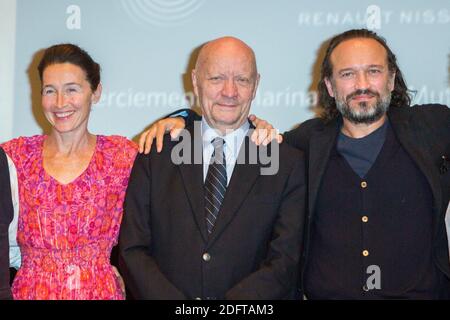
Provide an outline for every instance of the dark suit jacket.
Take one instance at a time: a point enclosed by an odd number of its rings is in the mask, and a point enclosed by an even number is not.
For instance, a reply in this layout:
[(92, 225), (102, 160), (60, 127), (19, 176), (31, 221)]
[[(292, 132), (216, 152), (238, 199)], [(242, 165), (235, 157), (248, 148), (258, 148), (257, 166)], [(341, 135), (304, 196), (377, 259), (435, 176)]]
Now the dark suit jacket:
[[(449, 278), (450, 272), (447, 238), (444, 219), (450, 196), (450, 151), (450, 108), (440, 105), (424, 105), (411, 107), (391, 107), (388, 113), (388, 117), (398, 140), (415, 162), (430, 184), (434, 199), (434, 213), (433, 240), (435, 244), (434, 260), (439, 269)], [(336, 119), (328, 123), (324, 123), (321, 119), (313, 119), (305, 122), (295, 129), (285, 134), (285, 142), (305, 152), (308, 176), (308, 227), (305, 233), (306, 239), (306, 247), (303, 253), (303, 260), (307, 259), (309, 230), (310, 223), (314, 216), (317, 197), (325, 170), (327, 166), (330, 153), (338, 135), (340, 119)]]
[(13, 210), (8, 165), (6, 156), (3, 150), (0, 147), (0, 225), (0, 299), (10, 299), (12, 298), (10, 286), (9, 255), (9, 248), (8, 229), (13, 217)]
[[(264, 176), (260, 174), (261, 163), (253, 164), (236, 164), (213, 233), (208, 237), (205, 223), (203, 181), (203, 164), (174, 164), (171, 160), (171, 153), (175, 146), (181, 146), (166, 135), (163, 151), (159, 154), (153, 150), (149, 156), (139, 155), (135, 161), (128, 187), (125, 203), (125, 212), (120, 235), (120, 249), (122, 270), (127, 284), (136, 298), (141, 299), (252, 299), (282, 299), (294, 297), (298, 271), (298, 264), (301, 253), (305, 202), (304, 160), (301, 153), (286, 145), (280, 145), (279, 170), (276, 175)], [(195, 140), (202, 159), (200, 136), (194, 137), (192, 128), (188, 128), (192, 135), (191, 141)], [(251, 143), (247, 136), (241, 148), (241, 155), (248, 150)], [(210, 261), (205, 261), (205, 253), (209, 253)]]

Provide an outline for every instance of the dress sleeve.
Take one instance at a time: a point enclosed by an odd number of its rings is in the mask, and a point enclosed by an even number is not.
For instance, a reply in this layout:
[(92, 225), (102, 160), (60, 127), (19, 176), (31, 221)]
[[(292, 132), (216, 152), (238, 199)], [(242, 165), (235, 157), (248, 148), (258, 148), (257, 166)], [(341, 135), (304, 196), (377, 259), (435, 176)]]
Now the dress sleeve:
[(23, 152), (22, 148), (25, 142), (25, 138), (16, 138), (12, 140), (11, 140), (0, 145), (3, 149), (8, 157), (8, 160), (13, 162), (14, 166), (15, 166), (14, 171), (19, 170), (19, 169), (21, 165), (21, 157)]

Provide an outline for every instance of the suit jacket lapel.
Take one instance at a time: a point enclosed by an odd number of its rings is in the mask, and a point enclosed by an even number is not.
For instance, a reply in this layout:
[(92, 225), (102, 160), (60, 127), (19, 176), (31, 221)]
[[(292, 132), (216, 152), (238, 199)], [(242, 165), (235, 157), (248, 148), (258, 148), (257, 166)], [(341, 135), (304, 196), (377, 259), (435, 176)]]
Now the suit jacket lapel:
[(309, 144), (308, 176), (308, 192), (309, 214), (311, 217), (315, 210), (315, 205), (321, 182), (323, 176), (327, 166), (331, 151), (335, 143), (338, 132), (339, 123), (338, 119), (336, 119), (327, 124), (322, 128), (318, 129), (312, 133)]
[[(249, 149), (249, 144), (254, 144), (250, 140), (248, 134), (245, 138), (240, 150), (238, 159), (246, 159), (243, 164), (239, 164), (239, 160), (237, 162), (234, 168), (232, 176), (223, 202), (221, 208), (208, 244), (208, 247), (210, 247), (233, 219), (243, 202), (246, 198), (260, 174), (260, 164), (253, 164), (249, 163), (248, 153)], [(254, 150), (258, 150), (255, 146)]]
[[(426, 178), (432, 190), (434, 201), (434, 208), (437, 209), (436, 212), (442, 212), (442, 194), (439, 179), (440, 179), (438, 170), (433, 170), (437, 167), (429, 156), (430, 152), (427, 148), (427, 141), (425, 141), (420, 137), (421, 133), (417, 128), (412, 128), (410, 122), (410, 116), (412, 115), (401, 108), (391, 107), (388, 114), (390, 121), (397, 138), (406, 151), (412, 158)], [(439, 223), (439, 219), (435, 219), (435, 223)]]
[[(184, 185), (186, 194), (189, 200), (194, 218), (205, 243), (208, 241), (208, 235), (206, 226), (204, 202), (203, 175), (202, 146), (201, 131), (200, 127), (195, 129), (191, 127), (187, 129), (191, 136), (191, 145), (194, 149), (191, 149), (191, 163), (183, 163), (178, 166)], [(197, 158), (194, 156), (197, 152)]]

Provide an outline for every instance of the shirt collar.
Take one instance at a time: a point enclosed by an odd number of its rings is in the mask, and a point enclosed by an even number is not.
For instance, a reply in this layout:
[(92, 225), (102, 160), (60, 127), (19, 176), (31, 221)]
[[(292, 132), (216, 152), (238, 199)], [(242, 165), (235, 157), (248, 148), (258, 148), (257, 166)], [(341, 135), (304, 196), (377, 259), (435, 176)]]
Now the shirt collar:
[(209, 126), (204, 117), (202, 119), (202, 129), (203, 145), (203, 149), (210, 145), (212, 140), (219, 137), (225, 140), (225, 148), (236, 158), (239, 152), (242, 143), (249, 130), (250, 126), (249, 122), (247, 121), (240, 127), (233, 131), (225, 135), (222, 135), (217, 131)]

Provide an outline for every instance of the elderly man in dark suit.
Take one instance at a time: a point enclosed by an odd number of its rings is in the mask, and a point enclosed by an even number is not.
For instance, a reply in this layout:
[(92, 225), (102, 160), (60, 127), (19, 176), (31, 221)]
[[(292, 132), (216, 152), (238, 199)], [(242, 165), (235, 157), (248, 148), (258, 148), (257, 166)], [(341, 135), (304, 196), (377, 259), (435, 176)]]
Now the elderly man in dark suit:
[[(450, 273), (448, 237), (445, 222), (446, 209), (450, 198), (450, 109), (442, 105), (410, 106), (410, 96), (394, 54), (383, 39), (372, 31), (363, 29), (348, 31), (331, 38), (322, 65), (318, 93), (322, 114), (318, 118), (306, 121), (297, 128), (284, 134), (285, 142), (305, 152), (308, 182), (308, 215), (299, 291), (310, 299), (450, 299)], [(163, 119), (142, 136), (147, 138), (147, 148), (155, 134), (171, 128), (175, 130), (183, 127), (184, 121), (179, 118)], [(265, 121), (252, 118), (257, 128), (273, 129)], [(188, 123), (197, 116), (192, 113), (186, 119)], [(264, 134), (254, 138), (259, 141), (264, 140)]]
[(192, 78), (195, 91), (204, 116), (197, 126), (188, 126), (181, 142), (171, 141), (168, 135), (165, 139), (167, 147), (161, 154), (154, 151), (148, 156), (140, 155), (134, 164), (126, 196), (124, 220), (121, 227), (120, 250), (125, 279), (133, 295), (139, 299), (287, 299), (295, 297), (298, 277), (298, 264), (301, 253), (305, 210), (305, 187), (304, 162), (301, 153), (284, 144), (258, 147), (249, 140), (250, 125), (247, 119), (251, 103), (255, 96), (259, 80), (254, 53), (243, 41), (231, 37), (224, 37), (207, 43), (201, 48)]
[(9, 257), (9, 243), (8, 230), (14, 214), (11, 194), (10, 179), (7, 158), (3, 150), (0, 147), (0, 226), (0, 299), (12, 299), (10, 284)]

